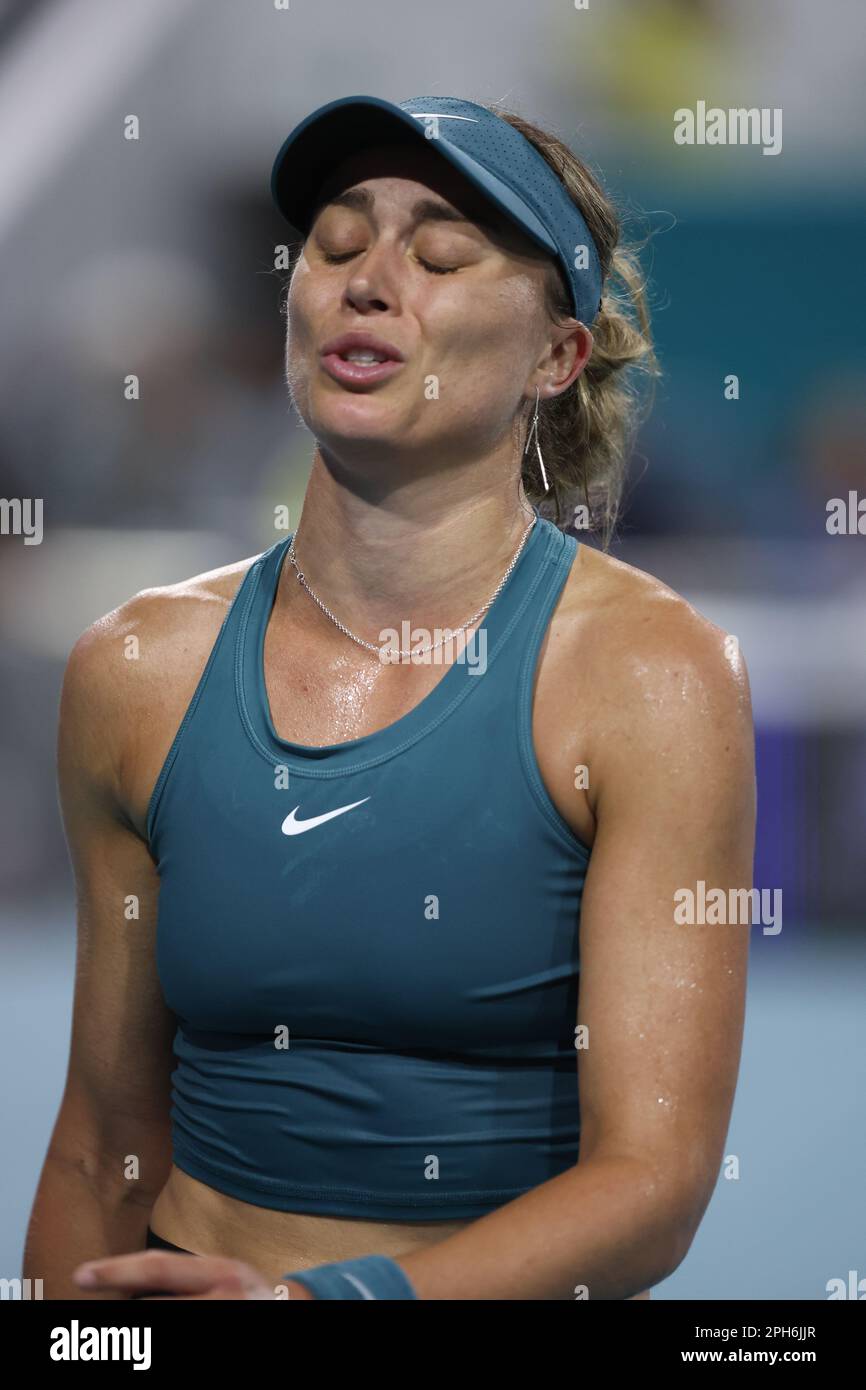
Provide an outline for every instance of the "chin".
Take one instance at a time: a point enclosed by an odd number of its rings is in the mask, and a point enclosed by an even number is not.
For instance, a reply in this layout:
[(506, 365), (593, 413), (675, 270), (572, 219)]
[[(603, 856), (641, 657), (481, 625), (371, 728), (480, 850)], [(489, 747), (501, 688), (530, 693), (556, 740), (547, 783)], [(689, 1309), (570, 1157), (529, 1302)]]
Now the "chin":
[(399, 437), (401, 429), (401, 413), (393, 403), (386, 403), (380, 395), (344, 392), (339, 398), (319, 399), (313, 402), (311, 430), (323, 443), (330, 439), (385, 441)]
[(343, 418), (338, 420), (330, 416), (320, 416), (315, 421), (312, 430), (316, 440), (323, 450), (347, 465), (358, 464), (364, 467), (381, 462), (385, 456), (403, 446), (401, 432), (376, 421), (357, 422)]

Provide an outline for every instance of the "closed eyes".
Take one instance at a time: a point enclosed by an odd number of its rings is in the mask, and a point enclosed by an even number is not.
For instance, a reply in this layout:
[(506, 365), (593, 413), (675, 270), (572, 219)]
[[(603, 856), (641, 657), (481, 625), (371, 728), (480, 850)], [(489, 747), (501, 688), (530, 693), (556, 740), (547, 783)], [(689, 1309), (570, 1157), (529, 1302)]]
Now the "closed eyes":
[[(461, 267), (441, 267), (427, 261), (416, 254), (416, 258), (428, 273), (441, 275), (453, 273)], [(327, 263), (335, 264), (344, 263), (358, 253), (352, 252), (339, 254), (335, 254), (322, 250), (321, 255)]]

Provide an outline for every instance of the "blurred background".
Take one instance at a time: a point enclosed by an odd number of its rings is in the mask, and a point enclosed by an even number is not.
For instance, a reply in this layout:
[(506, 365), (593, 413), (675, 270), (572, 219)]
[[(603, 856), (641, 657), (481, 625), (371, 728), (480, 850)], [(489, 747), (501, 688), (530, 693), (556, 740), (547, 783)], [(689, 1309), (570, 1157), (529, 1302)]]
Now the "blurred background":
[[(0, 1030), (4, 1127), (0, 1197), (0, 1275), (18, 1274), (26, 1221), (66, 1074), (75, 944), (73, 888), (57, 805), (54, 760), (58, 698), (66, 656), (81, 630), (140, 588), (171, 582), (260, 551), (274, 542), (273, 507), (283, 502), (297, 522), (311, 458), (311, 439), (292, 413), (283, 379), (280, 286), (273, 250), (290, 237), (269, 199), (270, 163), (289, 129), (315, 106), (347, 93), (456, 95), (505, 103), (566, 139), (597, 168), (624, 214), (627, 234), (645, 239), (663, 378), (636, 454), (616, 556), (659, 576), (740, 641), (750, 670), (757, 727), (759, 810), (756, 886), (783, 890), (784, 929), (773, 937), (754, 927), (747, 1025), (740, 1084), (725, 1152), (738, 1158), (738, 1177), (722, 1176), (690, 1256), (654, 1298), (824, 1298), (829, 1278), (866, 1277), (866, 1053), (863, 1014), (866, 786), (866, 534), (828, 534), (829, 500), (866, 497), (866, 282), (862, 267), (866, 204), (866, 12), (860, 0), (592, 0), (586, 9), (562, 0), (441, 0), (434, 8), (393, 0), (276, 4), (259, 0), (0, 0), (0, 499), (43, 498), (43, 542), (28, 545), (8, 522), (0, 535)], [(782, 152), (767, 156), (758, 145), (676, 145), (674, 111), (710, 106), (782, 109)], [(124, 399), (123, 377), (141, 376), (141, 400)], [(139, 139), (123, 138), (129, 115), (140, 119)]]

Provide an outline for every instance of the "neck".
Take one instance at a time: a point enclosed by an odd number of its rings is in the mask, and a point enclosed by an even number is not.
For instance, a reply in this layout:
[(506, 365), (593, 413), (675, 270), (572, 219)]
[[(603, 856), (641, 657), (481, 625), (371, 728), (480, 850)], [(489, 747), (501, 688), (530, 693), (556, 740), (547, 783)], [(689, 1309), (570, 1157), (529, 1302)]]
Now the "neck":
[[(406, 620), (428, 628), (460, 625), (489, 598), (510, 563), (534, 515), (517, 476), (511, 485), (503, 485), (502, 463), (486, 488), (465, 475), (425, 476), (386, 490), (343, 475), (317, 446), (296, 535), (296, 560), (311, 588), (344, 623), (363, 637)], [(308, 595), (302, 593), (292, 566), (284, 566), (281, 585), (284, 599), (316, 609)]]

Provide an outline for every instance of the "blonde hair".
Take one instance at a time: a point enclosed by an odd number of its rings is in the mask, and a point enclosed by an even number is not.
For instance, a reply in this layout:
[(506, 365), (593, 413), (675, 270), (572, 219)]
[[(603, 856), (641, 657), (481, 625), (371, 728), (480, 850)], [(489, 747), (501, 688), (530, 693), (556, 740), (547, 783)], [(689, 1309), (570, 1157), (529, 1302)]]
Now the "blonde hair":
[[(536, 450), (532, 445), (523, 458), (522, 481), (528, 498), (545, 514), (553, 503), (554, 521), (562, 529), (571, 524), (576, 503), (587, 507), (590, 530), (600, 533), (605, 550), (609, 546), (619, 515), (628, 464), (637, 429), (652, 401), (644, 386), (661, 373), (651, 338), (646, 285), (637, 255), (639, 247), (622, 245), (620, 216), (593, 173), (563, 141), (514, 112), (493, 105), (487, 108), (520, 132), (547, 162), (580, 210), (599, 252), (603, 277), (602, 307), (591, 328), (594, 344), (586, 367), (567, 390), (539, 405), (538, 438), (551, 491), (545, 492)], [(562, 271), (553, 261), (547, 285), (547, 307), (554, 319), (573, 318), (573, 305)], [(533, 401), (526, 416), (522, 448), (534, 408)]]

